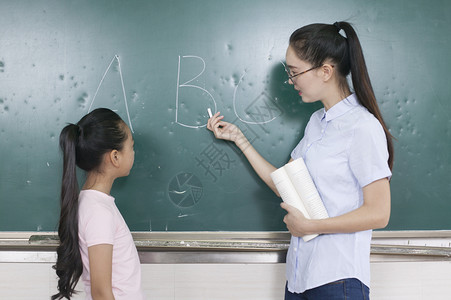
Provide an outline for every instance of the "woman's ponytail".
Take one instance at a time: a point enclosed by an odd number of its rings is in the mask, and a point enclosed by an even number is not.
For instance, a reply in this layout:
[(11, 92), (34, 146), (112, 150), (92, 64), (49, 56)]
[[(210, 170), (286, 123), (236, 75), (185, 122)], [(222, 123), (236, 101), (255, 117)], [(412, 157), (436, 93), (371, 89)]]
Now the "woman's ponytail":
[(337, 29), (338, 33), (341, 29), (345, 32), (348, 49), (351, 75), (354, 91), (361, 104), (378, 119), (384, 129), (387, 141), (387, 145), (389, 154), (388, 164), (391, 170), (393, 168), (394, 154), (392, 138), (393, 138), (384, 121), (376, 100), (376, 99), (368, 73), (364, 57), (360, 42), (356, 33), (352, 26), (347, 22), (337, 22), (333, 24)]
[[(351, 73), (351, 75), (354, 91), (358, 99), (363, 106), (379, 120), (385, 132), (389, 156), (388, 160), (388, 164), (391, 170), (393, 166), (393, 157), (394, 153), (393, 148), (392, 137), (383, 119), (377, 103), (368, 73), (364, 57), (358, 37), (352, 26), (347, 22), (336, 22), (332, 25), (328, 24), (311, 24), (300, 28), (293, 32), (289, 42), (299, 58), (312, 64), (312, 66), (320, 66), (329, 60), (335, 65), (337, 71), (339, 83), (343, 91), (348, 90), (347, 76)], [(346, 37), (340, 34), (341, 29), (345, 32)]]
[(72, 297), (74, 290), (83, 271), (83, 266), (81, 256), (79, 251), (78, 234), (78, 200), (79, 188), (76, 173), (76, 147), (80, 133), (79, 125), (69, 124), (62, 131), (60, 135), (60, 147), (64, 156), (63, 167), (61, 198), (61, 211), (58, 232), (60, 244), (57, 248), (57, 263), (53, 266), (59, 278), (58, 283), (58, 293), (52, 296), (52, 300)]

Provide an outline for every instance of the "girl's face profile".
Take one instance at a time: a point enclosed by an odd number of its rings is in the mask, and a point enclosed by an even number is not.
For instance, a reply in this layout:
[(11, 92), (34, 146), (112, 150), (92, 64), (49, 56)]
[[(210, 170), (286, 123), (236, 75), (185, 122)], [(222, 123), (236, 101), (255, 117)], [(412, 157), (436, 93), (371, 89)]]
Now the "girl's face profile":
[(125, 141), (122, 149), (120, 152), (124, 159), (123, 162), (123, 176), (127, 176), (130, 172), (130, 171), (133, 166), (135, 153), (134, 150), (134, 140), (131, 132), (128, 126), (124, 125), (126, 128), (127, 133), (127, 137), (126, 141)]

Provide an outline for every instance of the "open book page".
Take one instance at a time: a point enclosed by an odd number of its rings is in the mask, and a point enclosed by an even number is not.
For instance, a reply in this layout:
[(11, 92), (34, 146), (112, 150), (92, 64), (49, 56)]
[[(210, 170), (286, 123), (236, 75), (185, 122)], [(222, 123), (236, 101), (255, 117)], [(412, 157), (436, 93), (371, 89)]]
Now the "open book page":
[[(305, 217), (311, 219), (307, 211), (289, 177), (284, 167), (282, 167), (270, 174), (271, 177), (283, 201), (292, 206), (298, 209)], [(312, 239), (318, 235), (316, 234), (310, 235), (303, 236), (304, 241), (308, 241)]]
[(303, 159), (299, 158), (285, 165), (284, 168), (290, 179), (297, 193), (301, 199), (309, 215), (313, 219), (323, 219), (329, 217), (326, 209), (320, 197), (313, 181), (311, 177)]

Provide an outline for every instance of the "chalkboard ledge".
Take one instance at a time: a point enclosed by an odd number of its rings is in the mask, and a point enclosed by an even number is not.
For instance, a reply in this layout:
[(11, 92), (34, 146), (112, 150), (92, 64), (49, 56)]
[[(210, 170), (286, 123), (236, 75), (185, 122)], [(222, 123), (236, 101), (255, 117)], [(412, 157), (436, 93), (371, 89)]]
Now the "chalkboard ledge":
[[(284, 263), (291, 235), (287, 232), (133, 232), (132, 234), (142, 263)], [(389, 257), (392, 259), (403, 260), (407, 257), (424, 260), (451, 260), (451, 231), (374, 231), (371, 249), (372, 262)], [(54, 262), (56, 258), (55, 250), (58, 244), (58, 238), (55, 232), (0, 232), (0, 262)]]

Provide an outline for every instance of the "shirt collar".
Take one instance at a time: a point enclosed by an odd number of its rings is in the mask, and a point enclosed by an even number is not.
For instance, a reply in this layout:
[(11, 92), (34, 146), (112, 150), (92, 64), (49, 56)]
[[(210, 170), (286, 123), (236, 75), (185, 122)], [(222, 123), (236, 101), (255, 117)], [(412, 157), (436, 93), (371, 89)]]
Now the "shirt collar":
[(327, 123), (328, 122), (346, 113), (355, 107), (360, 105), (355, 94), (354, 93), (349, 96), (345, 98), (333, 106), (328, 110), (326, 111), (323, 107), (323, 114), (322, 119), (326, 118), (325, 119)]

